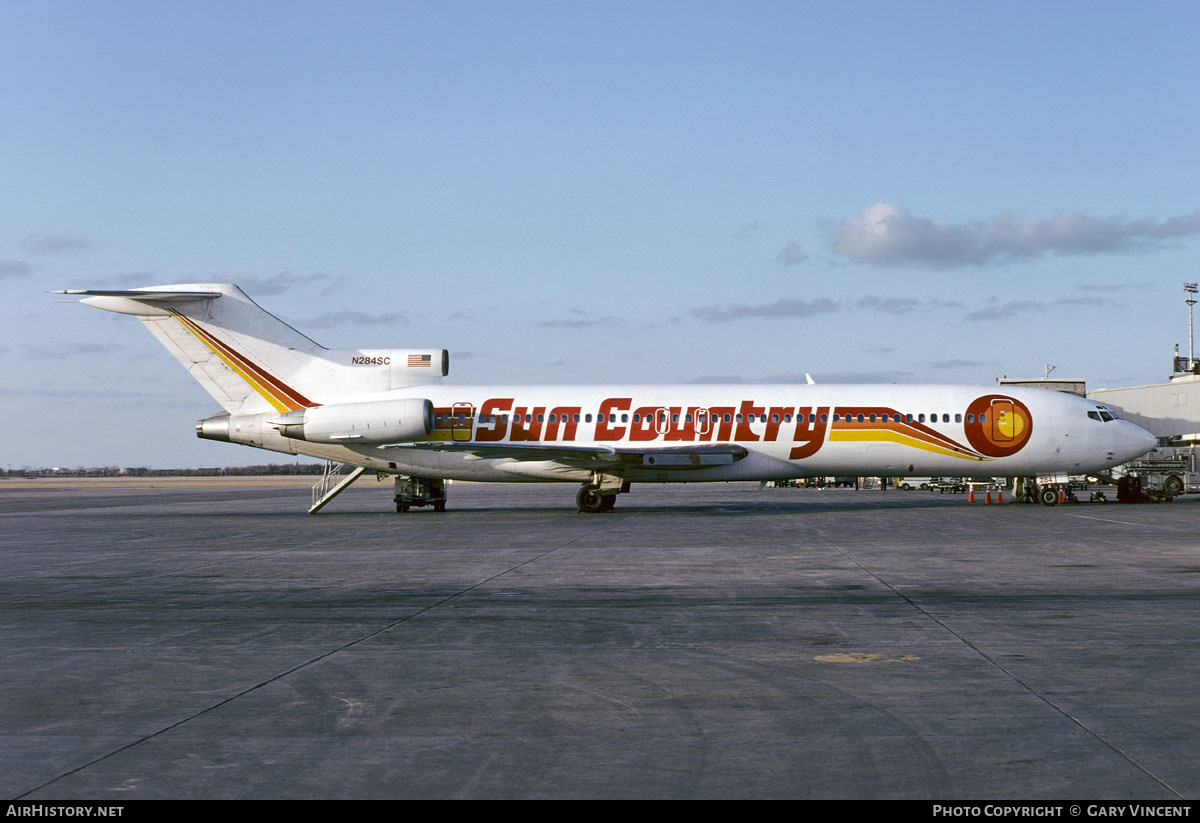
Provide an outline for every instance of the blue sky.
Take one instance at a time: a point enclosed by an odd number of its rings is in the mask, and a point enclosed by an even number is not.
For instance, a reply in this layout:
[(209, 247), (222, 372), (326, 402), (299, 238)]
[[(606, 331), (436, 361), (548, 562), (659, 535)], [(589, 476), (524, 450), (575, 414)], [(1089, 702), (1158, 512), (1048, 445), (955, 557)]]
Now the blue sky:
[(1167, 377), (1173, 343), (1187, 344), (1181, 284), (1200, 276), (1199, 5), (1184, 2), (506, 3), (303, 2), (7, 2), (0, 4), (0, 294), (0, 401), (6, 414), (0, 461), (10, 466), (231, 465), (276, 459), (271, 454), (195, 440), (191, 424), (218, 407), (133, 319), (57, 303), (50, 289), (235, 281), (263, 305), (330, 347), (448, 347), (453, 383), (798, 381), (991, 382), (998, 376), (1040, 376), (1045, 362), (1093, 387), (1154, 383)]

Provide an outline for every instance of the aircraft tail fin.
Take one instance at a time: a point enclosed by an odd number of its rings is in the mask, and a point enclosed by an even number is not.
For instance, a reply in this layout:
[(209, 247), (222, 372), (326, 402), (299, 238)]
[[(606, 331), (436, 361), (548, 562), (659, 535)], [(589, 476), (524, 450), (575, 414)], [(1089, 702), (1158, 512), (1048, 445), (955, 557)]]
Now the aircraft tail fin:
[(65, 290), (57, 293), (83, 296), (84, 305), (136, 316), (208, 392), (230, 413), (287, 412), (390, 389), (441, 381), (449, 360), (444, 350), (328, 350), (256, 304), (235, 284), (179, 284), (127, 290)]

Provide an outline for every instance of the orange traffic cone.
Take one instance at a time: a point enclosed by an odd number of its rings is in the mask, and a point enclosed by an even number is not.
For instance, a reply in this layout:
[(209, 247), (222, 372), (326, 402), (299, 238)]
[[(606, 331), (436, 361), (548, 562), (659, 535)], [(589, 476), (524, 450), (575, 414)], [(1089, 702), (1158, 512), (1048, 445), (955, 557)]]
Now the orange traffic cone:
[(969, 486), (968, 503), (972, 505), (975, 501), (975, 492), (973, 486)]
[(997, 490), (997, 499), (996, 501), (998, 505), (1003, 504), (1003, 491), (1002, 487)]
[(992, 502), (991, 497), (991, 493), (990, 488), (986, 491), (985, 498), (985, 504), (989, 506)]
[(1057, 503), (1061, 504), (1065, 502), (1065, 495), (1063, 489), (1060, 487), (1058, 491), (1058, 498)]

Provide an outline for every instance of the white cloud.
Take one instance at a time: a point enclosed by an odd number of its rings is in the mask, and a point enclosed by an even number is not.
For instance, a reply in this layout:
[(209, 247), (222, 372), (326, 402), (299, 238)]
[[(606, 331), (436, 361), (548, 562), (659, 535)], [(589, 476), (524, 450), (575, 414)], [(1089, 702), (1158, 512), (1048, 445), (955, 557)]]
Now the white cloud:
[(1047, 220), (1003, 214), (988, 221), (957, 225), (915, 216), (899, 205), (877, 202), (838, 225), (833, 244), (833, 251), (856, 262), (893, 266), (918, 266), (946, 268), (1009, 262), (1048, 254), (1067, 255), (1120, 252), (1161, 247), (1166, 240), (1200, 234), (1200, 210), (1166, 220), (1111, 218), (1098, 218), (1076, 212), (1063, 212)]
[(966, 319), (971, 321), (990, 320), (1005, 320), (1017, 315), (1040, 312), (1070, 310), (1120, 308), (1125, 304), (1107, 298), (1089, 297), (1078, 298), (1063, 298), (1052, 300), (1042, 300), (1028, 299), (1008, 301), (1003, 303), (997, 302), (967, 314)]
[(698, 307), (690, 310), (690, 314), (707, 322), (713, 323), (748, 317), (803, 317), (840, 311), (842, 306), (839, 302), (826, 298), (817, 298), (812, 300), (796, 299), (781, 299), (769, 304), (754, 306), (739, 305)]
[(298, 325), (305, 327), (325, 329), (346, 326), (369, 325), (390, 325), (408, 323), (408, 318), (401, 313), (389, 312), (371, 314), (355, 310), (341, 310), (334, 312), (328, 312), (299, 321)]
[(779, 258), (786, 265), (795, 265), (803, 262), (807, 260), (808, 256), (795, 241), (788, 241), (784, 248), (780, 253)]
[(0, 279), (12, 277), (21, 277), (29, 275), (33, 269), (28, 264), (22, 261), (14, 259), (5, 259), (0, 261)]
[(337, 278), (322, 274), (298, 275), (287, 272), (281, 273), (265, 277), (253, 274), (241, 273), (228, 273), (219, 277), (214, 281), (237, 285), (253, 297), (261, 295), (273, 295), (285, 292), (293, 288), (323, 285), (328, 285), (337, 281)]
[(763, 317), (804, 317), (846, 311), (862, 310), (893, 315), (899, 315), (917, 311), (927, 311), (949, 308), (962, 308), (962, 304), (954, 301), (930, 300), (902, 297), (881, 297), (873, 295), (865, 295), (853, 301), (818, 298), (808, 300), (793, 298), (783, 298), (769, 304), (751, 305), (706, 306), (693, 308), (689, 311), (690, 315), (710, 323), (725, 322), (744, 318)]
[(85, 236), (79, 235), (53, 234), (55, 235), (28, 235), (22, 243), (22, 247), (27, 251), (36, 254), (55, 254), (91, 248), (92, 244), (91, 240)]
[(59, 341), (50, 343), (34, 344), (25, 344), (22, 348), (29, 357), (37, 359), (62, 359), (73, 358), (77, 356), (114, 352), (123, 350), (124, 346), (113, 343), (96, 343)]

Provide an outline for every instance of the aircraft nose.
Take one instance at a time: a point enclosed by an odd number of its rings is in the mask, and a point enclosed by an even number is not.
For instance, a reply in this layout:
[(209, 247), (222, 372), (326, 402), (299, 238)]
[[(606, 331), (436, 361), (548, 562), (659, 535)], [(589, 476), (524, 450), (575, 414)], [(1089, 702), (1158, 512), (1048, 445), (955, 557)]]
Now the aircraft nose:
[(1120, 421), (1125, 429), (1121, 433), (1120, 443), (1119, 447), (1123, 456), (1123, 461), (1132, 459), (1142, 455), (1154, 448), (1157, 444), (1157, 438), (1145, 429), (1127, 421)]

